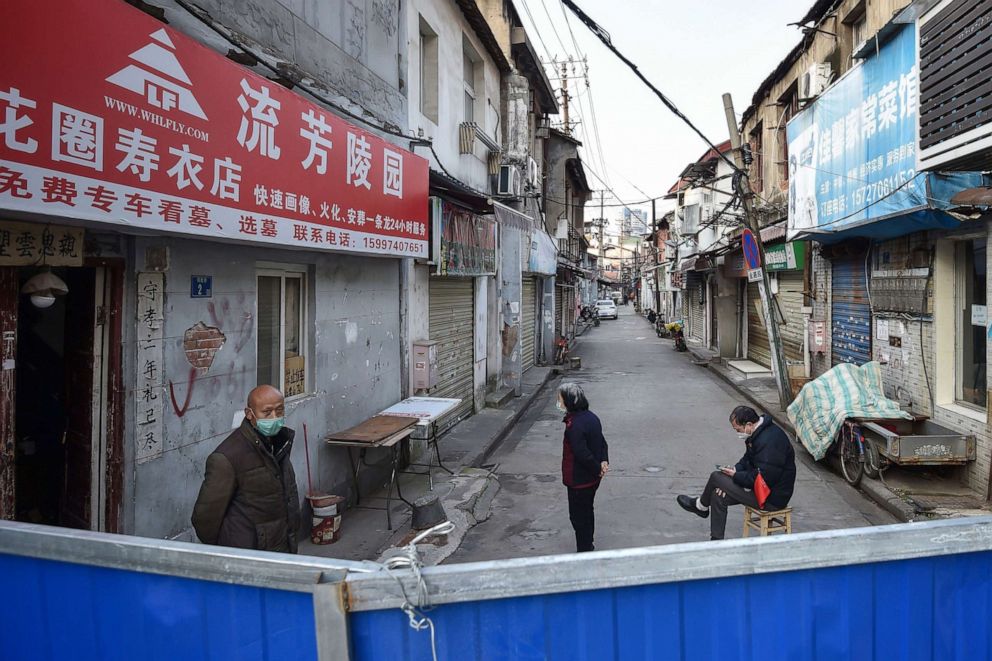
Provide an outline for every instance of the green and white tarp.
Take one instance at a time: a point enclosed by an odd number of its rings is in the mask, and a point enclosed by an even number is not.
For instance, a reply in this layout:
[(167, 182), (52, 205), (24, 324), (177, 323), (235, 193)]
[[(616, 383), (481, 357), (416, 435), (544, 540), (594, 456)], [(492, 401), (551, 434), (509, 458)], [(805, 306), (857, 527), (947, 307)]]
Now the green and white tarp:
[(847, 418), (893, 419), (911, 419), (912, 415), (900, 409), (898, 403), (885, 397), (882, 384), (880, 365), (876, 362), (869, 362), (861, 366), (846, 364), (839, 365), (804, 386), (787, 411), (799, 439), (816, 461), (823, 458)]

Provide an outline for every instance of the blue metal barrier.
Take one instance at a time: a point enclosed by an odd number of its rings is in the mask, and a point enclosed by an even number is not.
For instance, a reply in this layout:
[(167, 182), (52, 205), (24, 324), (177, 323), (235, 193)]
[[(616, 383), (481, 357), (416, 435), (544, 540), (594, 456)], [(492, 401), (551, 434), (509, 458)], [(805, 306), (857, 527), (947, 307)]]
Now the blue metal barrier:
[(0, 657), (9, 661), (31, 661), (73, 659), (127, 660), (218, 659), (296, 660), (317, 658), (313, 602), (310, 594), (207, 581), (4, 555), (0, 557)]
[[(434, 625), (438, 659), (591, 660), (636, 659), (752, 659), (756, 661), (836, 659), (992, 661), (992, 516), (738, 540), (427, 568), (423, 573), (433, 609), (424, 612)], [(429, 634), (413, 631), (396, 605), (403, 601), (395, 581), (377, 574), (348, 577), (353, 658), (359, 661), (432, 659)], [(413, 580), (403, 580), (406, 595), (417, 594)]]
[(362, 570), (362, 564), (74, 530), (0, 521), (0, 661), (95, 660), (103, 661), (170, 660), (344, 660), (349, 658), (347, 627), (342, 588), (346, 572)]
[(433, 607), (422, 609), (435, 631), (437, 658), (457, 660), (710, 659), (909, 659), (992, 660), (992, 517), (711, 542), (423, 568), (421, 581), (409, 570), (389, 571), (371, 564), (274, 554), (0, 522), (0, 659), (288, 659), (332, 661), (420, 660), (433, 658), (429, 629), (412, 630), (406, 611), (424, 595)]
[[(992, 553), (970, 554), (757, 575), (444, 605), (428, 613), (436, 628), (438, 659), (590, 660), (633, 659), (752, 659), (756, 661), (813, 659), (944, 660), (975, 661), (992, 658), (990, 627), (992, 620)], [(431, 660), (429, 636), (411, 631), (405, 615), (395, 610), (354, 613), (349, 623), (358, 661)]]

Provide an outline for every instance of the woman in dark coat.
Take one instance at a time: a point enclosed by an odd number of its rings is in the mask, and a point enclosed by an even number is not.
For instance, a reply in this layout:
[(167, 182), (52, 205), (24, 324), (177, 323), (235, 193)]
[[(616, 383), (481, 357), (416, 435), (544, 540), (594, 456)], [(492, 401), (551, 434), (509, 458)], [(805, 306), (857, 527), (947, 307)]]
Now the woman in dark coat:
[(589, 410), (589, 404), (580, 385), (567, 383), (560, 386), (557, 396), (557, 407), (564, 414), (565, 430), (563, 442), (562, 473), (563, 484), (567, 487), (570, 519), (575, 532), (577, 552), (594, 551), (593, 541), (594, 533), (594, 499), (601, 480), (609, 470), (608, 446), (603, 434), (600, 419)]

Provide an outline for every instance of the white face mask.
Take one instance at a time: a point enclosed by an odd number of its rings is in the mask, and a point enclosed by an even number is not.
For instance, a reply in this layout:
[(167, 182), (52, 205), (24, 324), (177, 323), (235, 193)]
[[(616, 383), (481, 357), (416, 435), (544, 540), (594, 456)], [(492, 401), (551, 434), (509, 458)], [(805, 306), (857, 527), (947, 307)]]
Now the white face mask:
[(559, 398), (556, 402), (556, 407), (559, 412), (564, 413), (562, 414), (567, 413), (567, 408), (565, 407), (560, 399)]

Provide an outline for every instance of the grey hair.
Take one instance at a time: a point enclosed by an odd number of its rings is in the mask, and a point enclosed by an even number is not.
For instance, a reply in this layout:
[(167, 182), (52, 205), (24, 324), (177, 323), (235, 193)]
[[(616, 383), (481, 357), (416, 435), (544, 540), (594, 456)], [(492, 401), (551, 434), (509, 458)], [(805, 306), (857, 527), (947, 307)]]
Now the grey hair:
[(568, 382), (560, 385), (558, 389), (558, 393), (561, 397), (566, 408), (570, 412), (585, 411), (589, 409), (589, 404), (582, 388), (576, 383)]

